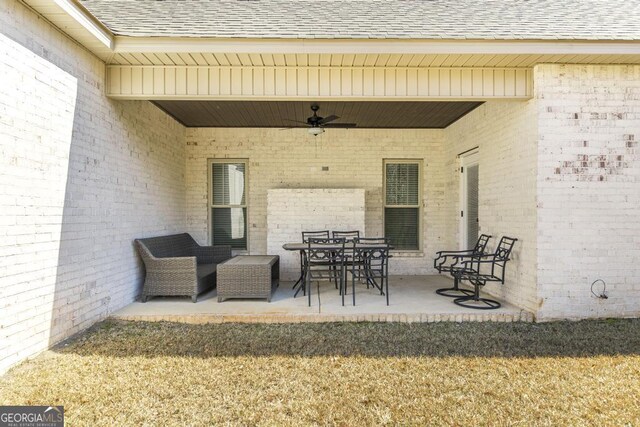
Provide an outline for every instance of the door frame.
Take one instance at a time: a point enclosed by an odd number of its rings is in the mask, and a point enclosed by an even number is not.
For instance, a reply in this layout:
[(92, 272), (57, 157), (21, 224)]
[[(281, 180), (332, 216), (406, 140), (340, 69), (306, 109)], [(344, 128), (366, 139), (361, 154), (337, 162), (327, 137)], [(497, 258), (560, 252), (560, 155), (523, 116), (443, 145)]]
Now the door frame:
[(460, 167), (459, 172), (460, 180), (459, 205), (459, 246), (460, 250), (470, 249), (467, 244), (467, 236), (468, 232), (466, 218), (462, 213), (466, 215), (468, 211), (467, 204), (467, 177), (466, 173), (468, 166), (479, 165), (479, 149), (476, 148), (459, 155), (460, 163)]

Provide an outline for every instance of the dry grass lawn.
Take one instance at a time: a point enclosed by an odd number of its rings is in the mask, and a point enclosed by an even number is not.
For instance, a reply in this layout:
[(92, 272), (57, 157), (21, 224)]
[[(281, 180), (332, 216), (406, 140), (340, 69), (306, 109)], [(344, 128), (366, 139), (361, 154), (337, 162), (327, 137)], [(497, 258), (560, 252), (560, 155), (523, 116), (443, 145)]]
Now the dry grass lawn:
[(0, 404), (64, 404), (68, 425), (100, 426), (149, 425), (330, 425), (349, 426), (372, 425), (640, 425), (640, 320), (552, 322), (548, 324), (501, 323), (374, 324), (364, 323), (268, 325), (190, 325), (166, 323), (103, 322), (76, 339), (15, 368), (0, 379)]

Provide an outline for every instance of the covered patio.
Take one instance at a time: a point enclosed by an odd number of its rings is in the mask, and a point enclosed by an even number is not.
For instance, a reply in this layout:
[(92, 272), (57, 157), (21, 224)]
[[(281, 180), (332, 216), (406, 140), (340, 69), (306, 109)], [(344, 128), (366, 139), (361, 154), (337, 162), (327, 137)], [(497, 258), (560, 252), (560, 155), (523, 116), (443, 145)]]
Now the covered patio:
[[(149, 101), (184, 127), (184, 169), (176, 167), (175, 174), (184, 173), (185, 224), (178, 232), (189, 232), (200, 245), (232, 245), (235, 255), (279, 255), (282, 282), (295, 281), (301, 271), (297, 254), (281, 250), (284, 243), (299, 242), (302, 230), (359, 230), (362, 236), (390, 238), (395, 247), (389, 269), (393, 279), (390, 293), (398, 297), (389, 308), (370, 304), (365, 297), (344, 312), (336, 290), (321, 288), (325, 298), (308, 309), (302, 299), (294, 299), (283, 285), (270, 305), (260, 301), (215, 303), (206, 299), (192, 307), (189, 302), (150, 301), (145, 308), (136, 303), (112, 316), (164, 313), (171, 318), (195, 314), (202, 318), (265, 316), (263, 320), (304, 316), (321, 319), (408, 319), (426, 321), (438, 318), (483, 320), (493, 316), (454, 308), (451, 299), (435, 296), (433, 283), (451, 279), (435, 278), (432, 261), (437, 251), (472, 248), (481, 232), (495, 236), (487, 249), (491, 253), (503, 235), (518, 237), (504, 284), (489, 284), (481, 291), (504, 303), (508, 319), (520, 319), (520, 309), (533, 313), (537, 305), (535, 274), (535, 113), (532, 62), (538, 57), (491, 53), (429, 54), (432, 46), (412, 46), (410, 54), (403, 45), (371, 42), (364, 53), (352, 54), (333, 41), (265, 43), (186, 44), (147, 39), (131, 45), (123, 39), (106, 67), (106, 96), (118, 102)], [(391, 172), (404, 174), (400, 185), (390, 177)], [(316, 125), (315, 117), (332, 119)]]
[[(200, 244), (232, 245), (234, 255), (279, 255), (282, 285), (276, 292), (270, 305), (258, 300), (216, 302), (216, 291), (208, 293), (194, 305), (188, 300), (157, 298), (143, 305), (136, 302), (110, 316), (127, 319), (181, 320), (190, 322), (219, 321), (430, 321), (533, 320), (535, 292), (531, 209), (535, 206), (535, 163), (527, 160), (534, 147), (531, 124), (524, 119), (531, 114), (532, 75), (529, 69), (447, 69), (436, 72), (403, 62), (362, 67), (322, 66), (323, 61), (336, 55), (296, 55), (294, 66), (277, 65), (279, 54), (259, 54), (263, 65), (183, 67), (156, 66), (150, 74), (144, 66), (112, 65), (107, 68), (107, 95), (124, 103), (134, 100), (149, 101), (185, 127), (185, 169), (186, 227), (178, 231), (188, 231)], [(362, 237), (387, 237), (395, 247), (389, 264), (391, 304), (388, 308), (374, 290), (361, 287), (356, 306), (342, 307), (338, 291), (326, 283), (312, 288), (313, 300), (310, 308), (306, 298), (293, 298), (290, 284), (300, 275), (299, 253), (283, 250), (283, 243), (300, 242), (301, 232), (314, 230), (358, 230)], [(433, 276), (432, 260), (438, 250), (468, 249), (482, 232), (495, 235), (486, 251), (493, 252), (501, 236), (509, 234), (520, 239), (506, 273), (506, 285), (490, 284), (481, 290), (504, 304), (504, 308), (489, 313), (454, 306), (451, 299), (434, 294), (438, 287), (451, 287), (451, 278)], [(373, 55), (363, 55), (353, 60), (368, 62)], [(519, 179), (505, 181), (506, 173)], [(476, 171), (472, 182), (469, 170)], [(514, 211), (512, 201), (520, 203)]]
[[(533, 176), (526, 173), (536, 166), (522, 158), (522, 150), (531, 137), (519, 119), (502, 121), (502, 129), (524, 138), (516, 142), (495, 137), (495, 127), (487, 127), (486, 116), (500, 116), (520, 110), (526, 115), (526, 103), (509, 100), (491, 100), (476, 96), (474, 101), (444, 100), (405, 101), (211, 100), (167, 100), (160, 97), (152, 102), (185, 126), (185, 193), (187, 202), (186, 229), (201, 244), (232, 245), (234, 255), (279, 255), (281, 284), (268, 304), (263, 300), (229, 300), (218, 303), (216, 290), (199, 297), (195, 305), (187, 298), (153, 298), (144, 304), (136, 302), (110, 315), (115, 318), (134, 320), (163, 320), (193, 322), (405, 321), (409, 322), (456, 321), (512, 321), (533, 319), (533, 310), (526, 305), (534, 284), (526, 273), (536, 260), (526, 257), (532, 243), (520, 225), (532, 220), (524, 208), (533, 201)], [(285, 243), (300, 242), (303, 230), (358, 230), (362, 237), (388, 237), (395, 245), (390, 262), (390, 307), (374, 289), (358, 285), (356, 305), (342, 306), (338, 291), (329, 282), (313, 283), (311, 308), (301, 292), (296, 299), (290, 285), (300, 276), (299, 254), (282, 248)], [(502, 308), (488, 312), (455, 306), (451, 298), (435, 295), (436, 288), (451, 287), (451, 277), (434, 275), (433, 261), (436, 251), (472, 248), (481, 232), (495, 235), (486, 251), (492, 252), (503, 234), (517, 235), (519, 239), (506, 272), (506, 285), (490, 284), (481, 290), (504, 304)], [(331, 122), (347, 128), (325, 126), (317, 136), (309, 132), (308, 118), (312, 113), (310, 105), (319, 105), (318, 115), (337, 117)], [(406, 181), (391, 182), (387, 175), (390, 165), (414, 165), (413, 175), (402, 178)], [(470, 194), (463, 169), (472, 153), (475, 167), (475, 188)], [(523, 211), (504, 211), (515, 197), (524, 201)], [(415, 217), (394, 217), (397, 208), (414, 209)], [(504, 181), (504, 170), (522, 177), (519, 181)], [(415, 197), (406, 207), (398, 198)]]

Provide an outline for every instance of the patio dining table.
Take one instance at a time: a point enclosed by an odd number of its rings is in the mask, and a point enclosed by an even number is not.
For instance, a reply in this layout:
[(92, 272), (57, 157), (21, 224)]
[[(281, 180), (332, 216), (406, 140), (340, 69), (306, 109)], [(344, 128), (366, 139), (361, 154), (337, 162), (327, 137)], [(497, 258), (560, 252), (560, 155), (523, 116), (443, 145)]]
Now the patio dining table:
[[(345, 251), (351, 251), (355, 248), (364, 250), (380, 248), (381, 244), (363, 243), (356, 243), (352, 241), (346, 241), (344, 245)], [(309, 249), (309, 243), (299, 242), (283, 243), (283, 249), (290, 251), (297, 251), (301, 253)], [(319, 248), (329, 250), (340, 250), (343, 246), (337, 243), (322, 243), (312, 245), (313, 248)], [(300, 276), (293, 286), (294, 288), (298, 287), (294, 295), (294, 298), (304, 285), (305, 274), (303, 270)], [(389, 246), (390, 249), (393, 249), (393, 246)]]

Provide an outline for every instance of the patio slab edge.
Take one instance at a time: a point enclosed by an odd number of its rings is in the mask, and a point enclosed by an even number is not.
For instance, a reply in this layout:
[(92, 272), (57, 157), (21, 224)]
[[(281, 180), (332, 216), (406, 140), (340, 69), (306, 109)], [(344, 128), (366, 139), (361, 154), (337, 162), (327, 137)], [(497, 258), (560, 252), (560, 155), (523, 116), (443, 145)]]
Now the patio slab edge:
[(443, 313), (437, 314), (429, 313), (396, 314), (382, 313), (342, 315), (326, 314), (213, 314), (178, 315), (140, 315), (112, 314), (109, 318), (119, 320), (157, 322), (162, 321), (192, 324), (221, 323), (318, 323), (341, 322), (388, 322), (411, 323), (454, 322), (534, 322), (534, 315), (524, 309), (516, 312), (500, 313), (485, 312), (473, 313)]

